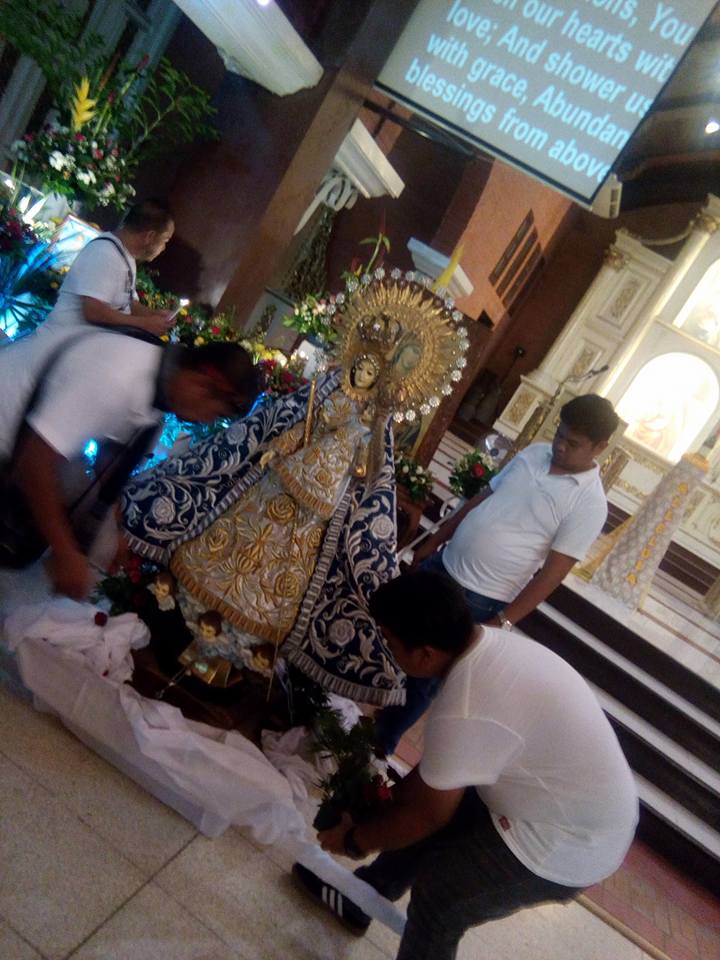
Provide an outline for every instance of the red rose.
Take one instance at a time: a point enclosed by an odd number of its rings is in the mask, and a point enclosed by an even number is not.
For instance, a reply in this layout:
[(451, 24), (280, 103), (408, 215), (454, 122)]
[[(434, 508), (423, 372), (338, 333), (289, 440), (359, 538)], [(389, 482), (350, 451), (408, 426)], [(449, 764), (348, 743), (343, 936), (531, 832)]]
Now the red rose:
[(485, 475), (486, 471), (484, 467), (479, 463), (475, 463), (472, 468), (472, 475), (478, 478), (482, 478)]
[(221, 328), (216, 325), (211, 327), (211, 332), (212, 334), (218, 336), (221, 332)]
[(391, 788), (388, 784), (384, 783), (377, 788), (377, 793), (378, 799), (382, 802), (388, 802), (392, 800), (392, 792)]
[(79, 132), (75, 134), (75, 140), (78, 142), (82, 142), (86, 140), (86, 136)]
[(101, 627), (105, 626), (108, 621), (108, 615), (101, 611), (97, 611), (94, 617), (94, 623)]

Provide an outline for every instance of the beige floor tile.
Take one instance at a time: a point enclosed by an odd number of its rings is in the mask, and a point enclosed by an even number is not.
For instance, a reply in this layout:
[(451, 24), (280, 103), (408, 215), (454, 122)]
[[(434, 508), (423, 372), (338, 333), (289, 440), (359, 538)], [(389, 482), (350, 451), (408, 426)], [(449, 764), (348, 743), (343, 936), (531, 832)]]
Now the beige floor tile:
[(41, 955), (31, 947), (15, 933), (4, 921), (0, 920), (0, 957), (3, 960), (41, 960)]
[(291, 911), (298, 909), (281, 881), (286, 873), (236, 831), (230, 831), (215, 840), (198, 837), (154, 878), (158, 885), (192, 913), (200, 912), (201, 919), (217, 934), (234, 948), (250, 957), (257, 944), (271, 938), (279, 928), (286, 926), (292, 918)]
[(461, 943), (457, 960), (478, 960), (487, 956), (497, 960), (537, 960), (541, 958), (571, 958), (575, 960), (642, 960), (643, 955), (639, 948), (580, 905), (571, 903), (566, 905), (550, 904), (519, 912), (503, 920), (489, 923), (468, 933)]
[(0, 687), (0, 713), (3, 717), (3, 736), (0, 742), (0, 751), (77, 813), (80, 819), (115, 847), (149, 878), (183, 847), (197, 832), (192, 825), (86, 747), (53, 716), (40, 713)]
[(0, 892), (0, 915), (42, 953), (53, 960), (66, 956), (143, 884), (143, 876), (133, 865), (78, 819), (77, 815), (6, 758), (0, 756)]
[(172, 898), (167, 895), (153, 883), (149, 883), (76, 951), (71, 956), (73, 960), (247, 960), (231, 949)]

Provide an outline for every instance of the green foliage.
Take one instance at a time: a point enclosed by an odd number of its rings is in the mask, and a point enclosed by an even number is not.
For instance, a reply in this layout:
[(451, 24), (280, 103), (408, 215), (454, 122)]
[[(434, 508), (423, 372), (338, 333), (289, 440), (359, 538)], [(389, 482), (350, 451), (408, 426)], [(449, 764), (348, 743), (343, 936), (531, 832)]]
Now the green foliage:
[(3, 0), (0, 4), (0, 34), (21, 53), (32, 58), (37, 63), (44, 75), (54, 99), (59, 102), (69, 101), (73, 87), (83, 75), (90, 75), (100, 70), (103, 57), (103, 39), (96, 34), (83, 34), (83, 15), (69, 12), (60, 0)]

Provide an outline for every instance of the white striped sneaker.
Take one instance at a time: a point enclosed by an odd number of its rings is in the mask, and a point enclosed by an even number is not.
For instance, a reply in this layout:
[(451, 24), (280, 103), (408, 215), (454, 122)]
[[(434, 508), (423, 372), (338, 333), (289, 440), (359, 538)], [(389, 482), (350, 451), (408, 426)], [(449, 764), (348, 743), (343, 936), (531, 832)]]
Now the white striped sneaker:
[(371, 918), (336, 888), (327, 883), (300, 863), (294, 863), (292, 870), (293, 876), (300, 886), (327, 909), (345, 926), (352, 932), (358, 935), (365, 934), (371, 922)]

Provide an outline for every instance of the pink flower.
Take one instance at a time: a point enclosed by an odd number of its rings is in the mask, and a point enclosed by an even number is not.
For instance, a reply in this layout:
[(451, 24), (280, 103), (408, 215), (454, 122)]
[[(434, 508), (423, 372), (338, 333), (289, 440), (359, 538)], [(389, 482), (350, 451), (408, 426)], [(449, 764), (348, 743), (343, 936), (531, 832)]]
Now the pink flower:
[(103, 151), (99, 149), (95, 149), (93, 152), (93, 155), (95, 159), (102, 159), (103, 155)]
[(75, 140), (78, 142), (82, 142), (86, 140), (86, 136), (79, 132), (75, 134)]

